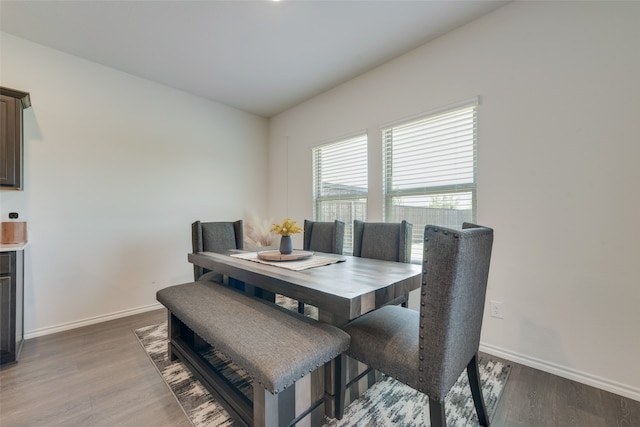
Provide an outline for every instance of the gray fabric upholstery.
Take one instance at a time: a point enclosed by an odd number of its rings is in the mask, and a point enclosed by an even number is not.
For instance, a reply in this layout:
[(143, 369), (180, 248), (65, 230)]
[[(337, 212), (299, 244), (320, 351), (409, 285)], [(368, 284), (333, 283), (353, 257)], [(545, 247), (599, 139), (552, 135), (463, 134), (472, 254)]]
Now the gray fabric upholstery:
[(337, 220), (330, 222), (320, 222), (304, 220), (304, 230), (303, 249), (307, 250), (327, 253), (342, 254), (343, 252), (345, 226), (344, 222)]
[(343, 328), (353, 338), (348, 353), (354, 358), (400, 381), (413, 387), (415, 382), (418, 370), (418, 334), (419, 312), (395, 305), (388, 305), (355, 319)]
[(462, 230), (450, 229), (426, 225), (424, 237), (423, 275), (421, 291), (421, 306), (420, 313), (395, 306), (387, 306), (364, 315), (343, 327), (352, 339), (348, 354), (354, 358), (397, 379), (439, 401), (443, 401), (447, 393), (478, 351), (480, 338), (493, 238), (493, 229), (464, 223)]
[[(230, 249), (243, 249), (243, 221), (239, 220), (234, 222), (206, 222), (196, 221), (192, 223), (192, 248), (194, 253), (206, 251), (211, 252), (221, 252)], [(208, 274), (204, 279), (202, 276), (211, 271), (194, 265), (194, 280), (213, 280), (220, 281), (223, 277), (218, 274)]]
[[(354, 219), (353, 228), (353, 255), (359, 257), (406, 263), (411, 263), (412, 224), (404, 220), (399, 223), (383, 223), (365, 222)], [(408, 294), (399, 297), (386, 304), (395, 305), (402, 304), (405, 308), (408, 303)]]
[(298, 379), (344, 352), (349, 346), (350, 337), (337, 327), (322, 323), (261, 300), (249, 297), (219, 284), (211, 282), (196, 282), (168, 287), (157, 292), (157, 300), (186, 325), (204, 340), (216, 348), (240, 366), (268, 391), (275, 394), (294, 383)]
[(404, 220), (400, 223), (383, 223), (365, 222), (354, 219), (353, 230), (353, 255), (359, 257), (409, 263), (411, 259), (411, 247), (412, 225)]

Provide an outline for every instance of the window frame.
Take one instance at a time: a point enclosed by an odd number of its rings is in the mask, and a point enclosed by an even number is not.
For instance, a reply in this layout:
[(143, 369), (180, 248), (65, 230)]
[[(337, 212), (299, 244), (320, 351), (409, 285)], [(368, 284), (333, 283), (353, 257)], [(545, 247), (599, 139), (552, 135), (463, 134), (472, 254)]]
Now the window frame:
[[(343, 137), (334, 139), (312, 147), (312, 181), (313, 221), (333, 221), (337, 219), (345, 222), (344, 253), (351, 253), (352, 249), (352, 237), (353, 219), (358, 219), (366, 221), (369, 197), (368, 178), (369, 174), (368, 155), (368, 132), (362, 131)], [(321, 168), (322, 162), (321, 158), (323, 150), (339, 147), (341, 144), (348, 148), (350, 144), (354, 144), (355, 149), (360, 150), (363, 157), (359, 159), (359, 162), (364, 164), (364, 176), (360, 177), (365, 185), (365, 191), (354, 191), (352, 194), (347, 191), (343, 191), (338, 194), (330, 195), (323, 194), (323, 185)], [(327, 203), (352, 202), (349, 218), (345, 218), (338, 215), (331, 218), (326, 218), (322, 215), (323, 211), (323, 204)], [(358, 147), (357, 144), (363, 144), (363, 147)], [(360, 206), (353, 205), (358, 202)], [(346, 189), (349, 184), (345, 184)]]
[[(390, 222), (397, 222), (405, 218), (396, 218), (393, 211), (394, 207), (394, 201), (404, 197), (424, 196), (426, 198), (433, 196), (460, 194), (470, 194), (471, 217), (466, 220), (473, 222), (477, 222), (477, 149), (478, 141), (477, 118), (479, 101), (478, 97), (458, 103), (450, 105), (439, 109), (394, 122), (380, 127), (382, 143), (383, 215), (384, 220)], [(426, 123), (424, 129), (428, 129), (430, 120), (459, 113), (470, 109), (472, 116), (472, 173), (472, 181), (438, 185), (416, 185), (406, 188), (393, 188), (393, 172), (391, 163), (393, 158), (393, 136), (388, 134), (395, 129), (419, 125), (420, 121)], [(418, 262), (422, 257), (422, 232), (425, 224), (414, 224), (412, 240), (413, 239), (412, 262)], [(460, 227), (462, 224), (434, 224), (449, 227)]]

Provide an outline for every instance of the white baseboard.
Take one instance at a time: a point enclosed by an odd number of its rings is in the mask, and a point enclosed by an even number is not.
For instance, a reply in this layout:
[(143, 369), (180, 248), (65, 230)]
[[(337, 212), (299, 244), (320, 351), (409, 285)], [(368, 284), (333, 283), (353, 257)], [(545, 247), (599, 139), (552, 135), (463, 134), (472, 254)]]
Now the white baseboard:
[(496, 346), (481, 343), (480, 347), (480, 351), (533, 368), (588, 385), (622, 396), (638, 401), (640, 401), (640, 390), (639, 388), (609, 380), (593, 375), (546, 361), (510, 351)]
[(51, 334), (90, 325), (116, 319), (142, 313), (163, 308), (164, 306), (159, 303), (155, 303), (145, 306), (121, 311), (89, 318), (81, 320), (29, 331), (25, 331), (24, 338), (28, 339)]
[[(496, 346), (481, 343), (480, 351), (536, 369), (585, 384), (638, 401), (640, 401), (640, 389), (629, 385), (616, 382), (540, 359), (513, 352)], [(73, 329), (146, 312), (164, 308), (159, 302), (149, 305), (76, 321), (25, 332), (24, 338), (28, 339)]]

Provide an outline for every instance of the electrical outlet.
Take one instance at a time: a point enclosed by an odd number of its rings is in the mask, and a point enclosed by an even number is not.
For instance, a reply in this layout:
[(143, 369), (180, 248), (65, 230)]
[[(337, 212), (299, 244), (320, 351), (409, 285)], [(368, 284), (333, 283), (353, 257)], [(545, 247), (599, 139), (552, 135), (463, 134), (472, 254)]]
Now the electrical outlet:
[(504, 318), (503, 307), (503, 303), (499, 301), (491, 301), (490, 304), (490, 313), (492, 317), (502, 319)]

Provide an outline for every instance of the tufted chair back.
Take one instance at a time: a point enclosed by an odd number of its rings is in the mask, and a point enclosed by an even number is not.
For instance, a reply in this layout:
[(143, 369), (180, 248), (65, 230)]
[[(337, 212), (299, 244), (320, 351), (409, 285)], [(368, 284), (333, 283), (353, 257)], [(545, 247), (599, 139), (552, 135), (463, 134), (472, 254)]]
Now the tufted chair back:
[[(406, 263), (411, 263), (412, 224), (404, 220), (399, 223), (373, 222), (365, 222), (354, 219), (353, 228), (353, 255), (359, 257)], [(409, 295), (405, 294), (388, 303), (394, 305), (401, 305), (407, 308)]]
[(354, 219), (353, 228), (353, 255), (359, 257), (376, 259), (399, 262), (409, 263), (411, 259), (411, 246), (412, 224), (404, 220), (400, 223), (370, 222), (365, 222)]
[[(192, 223), (192, 247), (194, 253), (206, 251), (207, 252), (221, 252), (230, 249), (243, 249), (243, 221), (239, 220), (234, 222), (206, 222), (196, 221)], [(203, 275), (209, 272), (209, 270), (194, 265), (194, 280), (202, 279)]]
[(421, 288), (419, 372), (422, 384), (419, 389), (431, 397), (440, 400), (444, 398), (461, 373), (478, 350), (479, 346), (493, 238), (493, 229), (465, 223), (462, 230), (456, 230), (427, 225), (424, 234), (423, 279)]
[(308, 220), (304, 220), (304, 230), (303, 249), (307, 250), (327, 253), (342, 254), (343, 250), (345, 226), (344, 222), (337, 220), (330, 222), (319, 222)]

